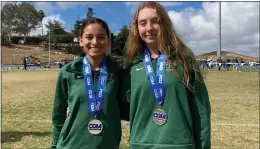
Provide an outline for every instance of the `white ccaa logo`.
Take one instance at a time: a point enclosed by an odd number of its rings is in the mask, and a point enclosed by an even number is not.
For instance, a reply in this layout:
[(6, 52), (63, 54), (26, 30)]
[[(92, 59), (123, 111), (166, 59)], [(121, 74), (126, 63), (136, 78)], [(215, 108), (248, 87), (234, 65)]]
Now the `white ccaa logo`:
[(161, 72), (163, 69), (163, 62), (160, 62), (160, 67), (159, 68)]
[(162, 81), (162, 75), (159, 75), (159, 82), (161, 85)]
[(97, 102), (96, 109), (99, 110), (100, 104), (100, 102)]
[(150, 76), (151, 84), (154, 85), (155, 84), (153, 76)]
[(149, 59), (148, 55), (145, 55), (145, 62), (148, 62), (149, 60)]
[(152, 72), (151, 66), (149, 65), (147, 65), (148, 73)]
[(98, 94), (98, 98), (99, 96), (101, 99), (102, 95), (103, 89), (100, 89)]
[(160, 97), (158, 95), (157, 89), (154, 89), (154, 93), (156, 98)]
[(90, 70), (88, 66), (87, 68), (86, 66), (85, 71), (87, 73), (91, 72), (88, 70)]
[(90, 77), (87, 77), (87, 85), (91, 85), (91, 82)]
[(95, 104), (91, 103), (91, 111), (94, 111), (94, 105)]

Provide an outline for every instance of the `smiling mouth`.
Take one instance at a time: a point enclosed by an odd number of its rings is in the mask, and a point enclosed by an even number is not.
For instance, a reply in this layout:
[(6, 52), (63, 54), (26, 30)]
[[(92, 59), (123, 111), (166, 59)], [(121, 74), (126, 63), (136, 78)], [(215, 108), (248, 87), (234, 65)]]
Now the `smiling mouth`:
[(99, 50), (102, 49), (97, 47), (93, 48), (95, 47), (90, 47), (91, 50)]
[(146, 36), (146, 38), (152, 40), (156, 39), (156, 36)]
[(156, 35), (145, 35), (148, 37), (156, 37)]

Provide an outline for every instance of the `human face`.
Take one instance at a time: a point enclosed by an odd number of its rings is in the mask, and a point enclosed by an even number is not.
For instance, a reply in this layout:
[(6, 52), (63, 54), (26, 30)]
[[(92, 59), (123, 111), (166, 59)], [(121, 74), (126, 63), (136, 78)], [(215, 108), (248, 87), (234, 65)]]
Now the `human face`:
[(85, 26), (82, 37), (81, 37), (80, 41), (80, 45), (83, 46), (83, 49), (86, 54), (87, 55), (93, 58), (99, 58), (103, 57), (107, 48), (108, 48), (109, 42), (108, 35), (107, 37), (106, 31), (101, 24), (97, 23), (92, 23), (94, 24), (89, 24)]
[(160, 29), (159, 18), (157, 13), (155, 9), (151, 8), (144, 7), (146, 8), (141, 9), (138, 15), (138, 31), (141, 38), (148, 46), (157, 46), (158, 44), (158, 40)]

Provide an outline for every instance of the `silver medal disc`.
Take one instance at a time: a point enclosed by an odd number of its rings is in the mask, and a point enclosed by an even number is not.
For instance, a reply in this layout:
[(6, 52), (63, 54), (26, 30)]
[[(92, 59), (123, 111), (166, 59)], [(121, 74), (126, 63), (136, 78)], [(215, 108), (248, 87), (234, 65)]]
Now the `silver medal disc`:
[(96, 119), (91, 120), (88, 124), (88, 130), (91, 134), (96, 135), (101, 133), (103, 129), (103, 125), (100, 120)]
[(152, 117), (154, 122), (159, 125), (162, 125), (166, 123), (168, 117), (167, 116), (166, 112), (163, 110), (159, 108), (157, 109), (153, 112), (153, 113)]

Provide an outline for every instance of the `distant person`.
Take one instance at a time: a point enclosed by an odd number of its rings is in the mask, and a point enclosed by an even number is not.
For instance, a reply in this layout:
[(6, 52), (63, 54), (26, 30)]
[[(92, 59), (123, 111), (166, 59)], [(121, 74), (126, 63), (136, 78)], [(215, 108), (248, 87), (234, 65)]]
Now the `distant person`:
[(230, 62), (231, 62), (230, 58), (227, 58), (226, 63), (227, 69), (226, 67), (227, 71), (229, 71), (230, 66)]
[(225, 59), (222, 59), (222, 66), (225, 71), (227, 67), (226, 60)]
[(29, 67), (30, 61), (30, 57), (26, 57), (26, 61), (27, 69), (30, 69), (30, 65)]
[(208, 67), (206, 59), (203, 59), (202, 62), (202, 66), (203, 70), (206, 66), (207, 69)]
[(238, 71), (241, 72), (242, 72), (242, 70), (244, 63), (243, 59), (240, 57), (238, 60)]
[(62, 68), (63, 67), (63, 63), (61, 62), (58, 63), (59, 68)]
[(235, 56), (232, 61), (233, 65), (233, 71), (238, 71), (238, 69), (239, 63), (237, 58)]
[(30, 62), (30, 57), (26, 57), (26, 63), (29, 64)]
[(64, 62), (65, 66), (68, 62), (66, 59)]
[(217, 70), (219, 71), (221, 68), (223, 61), (220, 56), (217, 60)]
[(41, 64), (39, 59), (37, 62), (38, 69), (39, 68), (41, 68)]
[(255, 67), (255, 63), (253, 62), (249, 62), (248, 69), (249, 67), (251, 73), (253, 67), (254, 69)]
[(214, 66), (212, 59), (209, 59), (207, 60), (208, 70), (213, 68), (213, 64)]
[(23, 67), (24, 65), (23, 70), (25, 70), (26, 72), (27, 68), (27, 57), (24, 57), (23, 62)]

